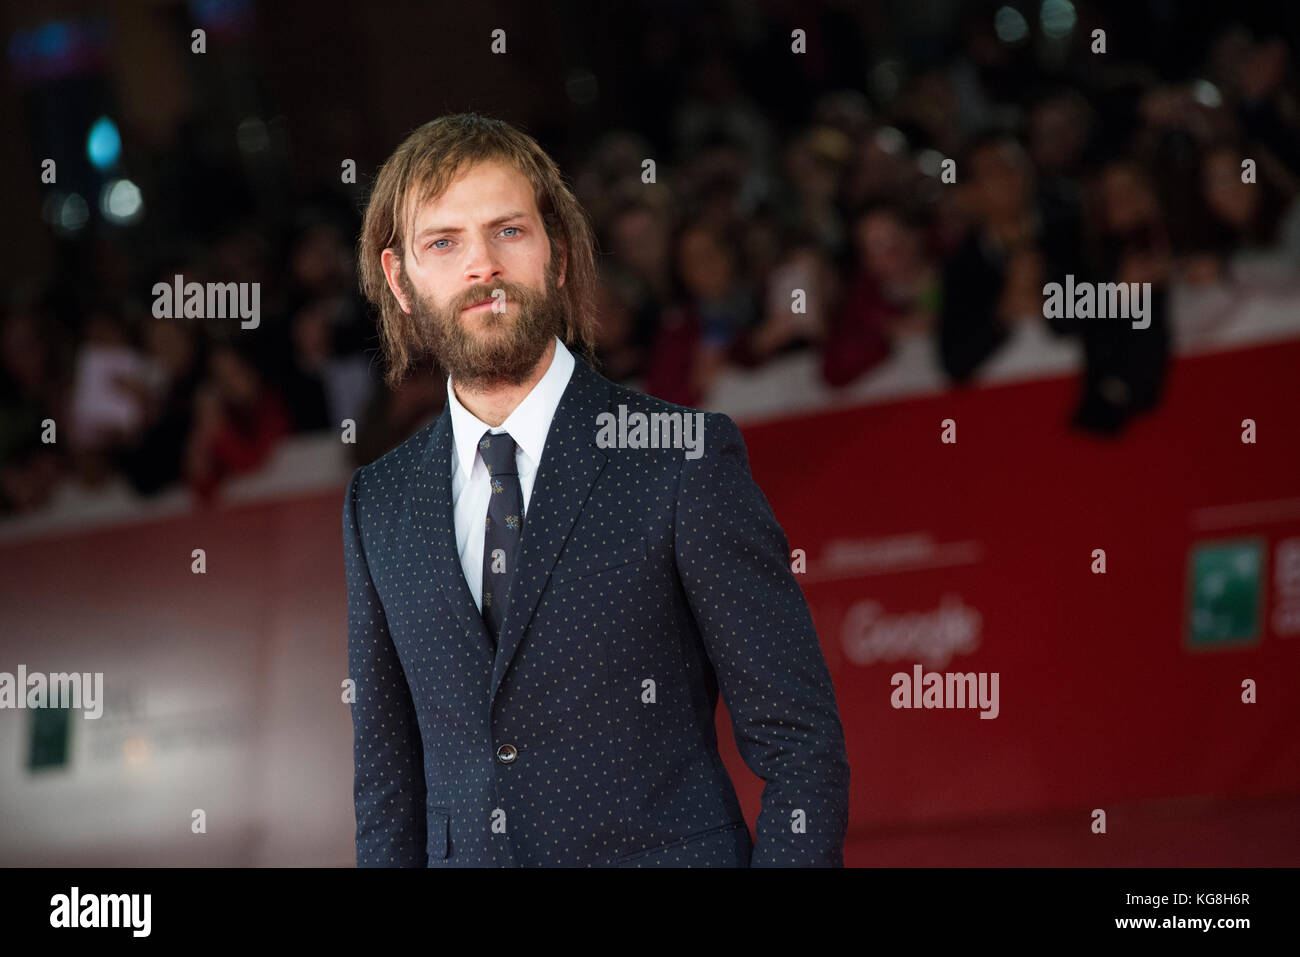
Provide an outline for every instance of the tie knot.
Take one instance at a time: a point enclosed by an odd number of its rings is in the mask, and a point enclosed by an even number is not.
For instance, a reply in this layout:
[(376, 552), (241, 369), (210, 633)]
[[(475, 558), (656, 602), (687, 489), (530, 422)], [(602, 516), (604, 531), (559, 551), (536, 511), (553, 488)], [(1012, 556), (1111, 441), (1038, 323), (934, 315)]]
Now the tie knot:
[(494, 434), (488, 431), (483, 436), (477, 446), (491, 476), (518, 475), (515, 454), (517, 445), (509, 433)]

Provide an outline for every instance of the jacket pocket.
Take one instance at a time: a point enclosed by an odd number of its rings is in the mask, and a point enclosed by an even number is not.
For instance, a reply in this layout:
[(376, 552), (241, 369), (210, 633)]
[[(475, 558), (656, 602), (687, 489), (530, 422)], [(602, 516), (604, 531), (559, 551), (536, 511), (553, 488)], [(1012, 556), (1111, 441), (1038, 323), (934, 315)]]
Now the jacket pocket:
[(572, 557), (567, 560), (562, 571), (557, 571), (553, 580), (556, 585), (644, 559), (647, 555), (647, 545), (645, 539), (641, 538), (615, 547), (604, 549), (578, 557)]
[(449, 838), (450, 816), (449, 811), (445, 808), (428, 808), (427, 813), (427, 854), (430, 861), (448, 858), (449, 850)]
[(615, 860), (615, 867), (634, 866), (648, 859), (667, 854), (700, 841), (740, 829), (745, 829), (748, 837), (747, 825), (743, 820), (715, 826), (695, 833), (675, 841), (636, 852)]

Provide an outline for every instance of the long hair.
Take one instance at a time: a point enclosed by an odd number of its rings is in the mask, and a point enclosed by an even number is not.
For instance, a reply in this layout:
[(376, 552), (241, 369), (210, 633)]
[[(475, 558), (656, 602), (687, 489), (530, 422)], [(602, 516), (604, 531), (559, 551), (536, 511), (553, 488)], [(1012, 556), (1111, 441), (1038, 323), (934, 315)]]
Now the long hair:
[(486, 160), (503, 160), (525, 175), (533, 185), (536, 204), (545, 226), (553, 262), (560, 246), (566, 259), (565, 281), (561, 289), (564, 307), (563, 342), (590, 362), (595, 362), (595, 292), (597, 281), (595, 238), (590, 222), (555, 164), (534, 139), (504, 121), (474, 113), (444, 115), (415, 129), (380, 168), (370, 195), (358, 244), (358, 273), (363, 294), (379, 311), (379, 332), (387, 368), (385, 382), (396, 387), (423, 357), (425, 348), (413, 317), (402, 309), (384, 277), (381, 254), (389, 248), (402, 260), (412, 212), (442, 194), (459, 172)]

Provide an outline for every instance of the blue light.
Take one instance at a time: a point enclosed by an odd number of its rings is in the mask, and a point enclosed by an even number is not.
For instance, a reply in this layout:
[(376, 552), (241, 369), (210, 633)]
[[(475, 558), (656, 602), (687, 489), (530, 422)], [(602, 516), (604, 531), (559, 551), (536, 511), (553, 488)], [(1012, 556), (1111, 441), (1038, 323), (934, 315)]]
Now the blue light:
[(101, 116), (92, 126), (87, 138), (87, 154), (90, 161), (97, 169), (103, 170), (111, 167), (118, 161), (121, 151), (121, 142), (117, 127), (107, 116)]
[(994, 23), (995, 31), (999, 39), (1006, 45), (1010, 46), (1018, 44), (1026, 39), (1029, 35), (1028, 24), (1020, 11), (1010, 6), (1002, 6), (995, 12)]
[(105, 184), (100, 194), (100, 209), (106, 220), (119, 225), (127, 225), (136, 221), (140, 218), (143, 211), (142, 195), (139, 189), (130, 179), (114, 179)]
[(1061, 39), (1069, 35), (1075, 26), (1077, 17), (1073, 4), (1068, 0), (1043, 0), (1040, 12), (1041, 22), (1044, 34), (1051, 39)]

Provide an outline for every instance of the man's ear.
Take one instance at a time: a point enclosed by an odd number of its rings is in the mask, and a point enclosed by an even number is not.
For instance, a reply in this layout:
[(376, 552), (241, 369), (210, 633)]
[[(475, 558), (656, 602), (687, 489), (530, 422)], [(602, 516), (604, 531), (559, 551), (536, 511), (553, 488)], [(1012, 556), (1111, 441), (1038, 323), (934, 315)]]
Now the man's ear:
[(559, 257), (559, 267), (557, 273), (557, 288), (563, 287), (566, 278), (567, 256), (564, 245), (557, 243), (556, 247), (556, 251)]
[(411, 310), (410, 306), (401, 287), (400, 280), (402, 265), (401, 260), (391, 248), (385, 248), (381, 254), (381, 264), (389, 287), (403, 311), (409, 314)]

